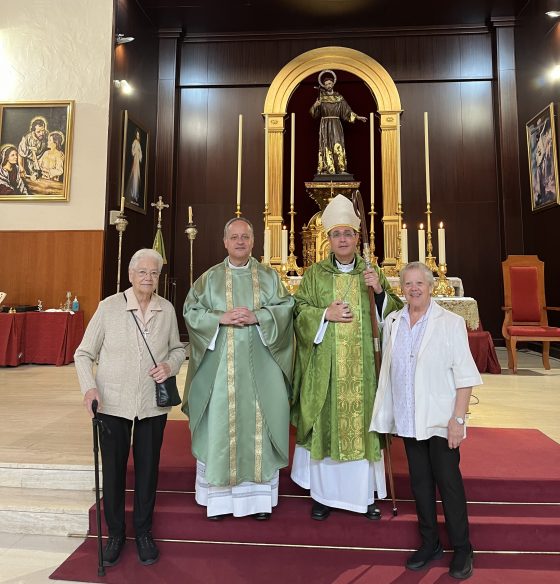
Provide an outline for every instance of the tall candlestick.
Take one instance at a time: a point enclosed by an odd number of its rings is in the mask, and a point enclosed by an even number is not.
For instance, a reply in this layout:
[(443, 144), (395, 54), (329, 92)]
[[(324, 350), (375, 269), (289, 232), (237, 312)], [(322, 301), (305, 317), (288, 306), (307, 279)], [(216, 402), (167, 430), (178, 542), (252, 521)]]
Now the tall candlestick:
[(120, 208), (120, 213), (122, 213), (124, 212), (125, 198), (124, 196), (121, 197)]
[(418, 232), (419, 262), (425, 263), (426, 258), (425, 251), (426, 253), (425, 244), (425, 233), (424, 226), (421, 222)]
[(290, 204), (294, 204), (295, 175), (295, 113), (291, 113), (291, 171), (290, 194)]
[(372, 207), (374, 203), (374, 141), (374, 115), (371, 111), (369, 116), (370, 126), (370, 198)]
[(401, 151), (400, 120), (400, 116), (398, 117), (397, 126), (396, 138), (397, 146), (397, 187), (398, 203), (402, 203), (402, 198), (401, 175)]
[(284, 225), (281, 232), (281, 264), (286, 266), (288, 259), (288, 232), (285, 225)]
[(401, 261), (404, 266), (408, 263), (408, 231), (404, 223), (401, 230)]
[(269, 228), (264, 229), (264, 246), (263, 263), (268, 264), (270, 264), (270, 238), (271, 232)]
[(442, 264), (446, 264), (445, 241), (445, 230), (443, 226), (443, 222), (440, 222), (438, 232), (438, 241), (439, 263)]
[(243, 118), (242, 114), (239, 114), (238, 140), (238, 156), (237, 179), (237, 206), (240, 207), (241, 193), (241, 179), (242, 157), (242, 130)]
[(188, 223), (191, 224), (192, 224), (192, 207), (190, 206), (188, 206)]
[(425, 166), (426, 188), (426, 198), (428, 205), (430, 202), (430, 182), (429, 159), (429, 148), (428, 125), (428, 113), (424, 111), (424, 123), (425, 145)]
[(264, 190), (265, 208), (268, 204), (268, 114), (265, 114), (265, 129), (264, 160)]

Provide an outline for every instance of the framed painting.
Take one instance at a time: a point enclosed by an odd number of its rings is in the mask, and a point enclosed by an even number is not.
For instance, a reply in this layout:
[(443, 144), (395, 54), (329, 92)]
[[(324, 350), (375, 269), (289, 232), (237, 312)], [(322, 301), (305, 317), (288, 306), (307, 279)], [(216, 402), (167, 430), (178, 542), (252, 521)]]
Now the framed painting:
[(554, 104), (550, 104), (529, 121), (526, 126), (530, 183), (531, 203), (532, 211), (539, 211), (560, 204), (557, 149), (556, 138)]
[(73, 118), (74, 101), (49, 101), (0, 103), (0, 201), (28, 201), (32, 200), (51, 201), (69, 201), (72, 148)]
[(120, 197), (124, 197), (125, 207), (146, 214), (147, 210), (147, 181), (149, 134), (142, 126), (131, 118), (125, 109), (123, 124), (122, 168)]

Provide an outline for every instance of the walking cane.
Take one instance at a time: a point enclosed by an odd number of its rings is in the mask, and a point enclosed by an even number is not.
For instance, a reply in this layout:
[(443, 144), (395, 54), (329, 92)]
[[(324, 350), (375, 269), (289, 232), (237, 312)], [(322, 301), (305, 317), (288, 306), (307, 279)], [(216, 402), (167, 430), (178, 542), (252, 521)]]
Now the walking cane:
[(99, 482), (99, 462), (98, 458), (99, 448), (99, 430), (102, 423), (100, 419), (97, 416), (98, 400), (93, 400), (92, 405), (92, 409), (94, 416), (92, 419), (93, 433), (94, 470), (95, 474), (96, 515), (97, 529), (98, 559), (98, 576), (105, 576), (105, 570), (103, 562), (101, 523), (100, 493)]
[[(380, 338), (376, 312), (376, 306), (373, 288), (368, 286), (370, 309), (370, 316), (374, 348), (374, 358), (376, 377), (378, 381), (381, 362)], [(363, 204), (360, 192), (357, 189), (352, 196), (352, 201), (356, 215), (359, 217), (361, 224), (361, 231), (363, 247), (363, 258), (368, 269), (371, 268), (370, 252), (369, 241)], [(397, 516), (397, 511), (395, 494), (393, 473), (390, 448), (391, 444), (390, 434), (385, 434), (385, 448), (390, 490), (393, 507), (393, 516)]]

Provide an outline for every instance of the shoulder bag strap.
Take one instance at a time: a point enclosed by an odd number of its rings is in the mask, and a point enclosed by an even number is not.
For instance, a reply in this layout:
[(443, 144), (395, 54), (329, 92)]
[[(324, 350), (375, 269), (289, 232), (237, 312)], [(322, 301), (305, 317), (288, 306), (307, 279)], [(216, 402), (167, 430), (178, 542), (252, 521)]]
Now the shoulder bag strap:
[[(157, 367), (157, 364), (150, 349), (146, 339), (139, 325), (138, 320), (133, 311), (131, 311), (131, 313), (137, 326), (144, 341), (155, 366)], [(125, 299), (126, 302), (127, 300), (126, 295), (123, 291), (123, 295)]]

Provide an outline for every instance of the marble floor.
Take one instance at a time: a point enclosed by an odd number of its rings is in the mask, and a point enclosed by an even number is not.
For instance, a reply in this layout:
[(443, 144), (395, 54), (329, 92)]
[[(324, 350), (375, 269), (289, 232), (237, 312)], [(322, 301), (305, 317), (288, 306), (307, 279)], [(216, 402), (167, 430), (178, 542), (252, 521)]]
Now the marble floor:
[[(92, 465), (91, 442), (91, 424), (82, 406), (73, 365), (62, 367), (25, 365), (17, 368), (0, 368), (0, 463), (35, 465)], [(475, 389), (470, 408), (470, 425), (484, 427), (537, 428), (560, 444), (560, 426), (557, 421), (560, 410), (560, 360), (551, 359), (552, 370), (544, 371), (540, 355), (521, 351), (517, 376), (502, 368), (502, 375), (483, 375), (484, 385)], [(0, 583), (45, 584), (52, 581), (47, 577), (83, 540), (78, 537), (44, 536), (0, 533)], [(503, 368), (507, 363), (506, 350), (498, 348), (497, 352)], [(179, 408), (175, 408), (170, 419), (185, 419)], [(186, 372), (186, 363), (178, 377), (178, 385), (182, 386)], [(0, 532), (9, 528), (0, 524)]]

